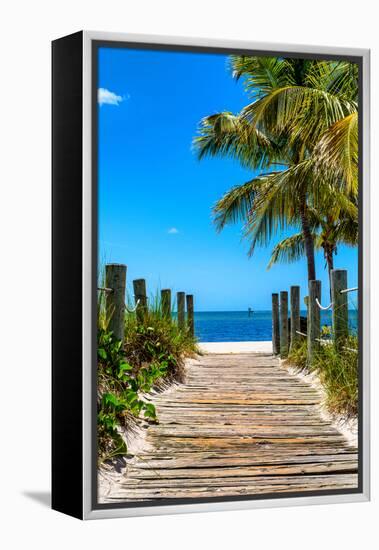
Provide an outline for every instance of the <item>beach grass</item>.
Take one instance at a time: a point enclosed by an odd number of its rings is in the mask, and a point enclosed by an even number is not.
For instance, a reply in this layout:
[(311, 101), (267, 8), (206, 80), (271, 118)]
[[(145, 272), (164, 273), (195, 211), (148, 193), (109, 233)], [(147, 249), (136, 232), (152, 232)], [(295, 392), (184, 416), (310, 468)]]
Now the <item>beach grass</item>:
[(184, 359), (198, 352), (196, 341), (187, 328), (180, 329), (175, 319), (164, 315), (159, 294), (151, 298), (143, 318), (137, 319), (136, 313), (129, 307), (125, 314), (125, 332), (123, 344), (115, 339), (109, 329), (109, 319), (106, 313), (104, 296), (99, 292), (98, 307), (98, 384), (97, 407), (98, 431), (98, 462), (101, 463), (127, 453), (127, 445), (121, 433), (125, 430), (133, 430), (139, 418), (144, 417), (147, 421), (156, 422), (157, 418), (155, 407), (146, 396), (152, 389), (159, 391), (176, 382), (182, 381), (184, 377)]
[(326, 405), (328, 409), (332, 414), (336, 414), (344, 418), (350, 418), (356, 416), (358, 412), (358, 339), (355, 334), (351, 334), (344, 343), (344, 345), (337, 349), (331, 340), (320, 346), (311, 365), (307, 364), (307, 343), (305, 338), (289, 353), (288, 362), (306, 372), (314, 372), (317, 374), (326, 394)]

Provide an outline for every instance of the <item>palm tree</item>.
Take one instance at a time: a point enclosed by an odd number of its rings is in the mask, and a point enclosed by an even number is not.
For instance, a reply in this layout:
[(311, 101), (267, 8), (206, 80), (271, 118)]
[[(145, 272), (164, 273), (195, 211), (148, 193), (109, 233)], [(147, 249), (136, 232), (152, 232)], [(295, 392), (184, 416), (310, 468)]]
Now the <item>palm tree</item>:
[[(300, 222), (304, 249), (307, 260), (309, 280), (315, 279), (314, 240), (310, 220), (309, 204), (322, 204), (336, 187), (341, 195), (352, 185), (344, 177), (344, 172), (338, 174), (335, 168), (341, 148), (337, 138), (342, 133), (334, 126), (341, 121), (354, 119), (357, 108), (356, 70), (352, 64), (343, 62), (337, 63), (309, 60), (295, 60), (279, 58), (232, 56), (231, 65), (235, 79), (244, 78), (246, 90), (252, 95), (253, 101), (237, 115), (226, 112), (213, 115), (202, 120), (200, 126), (200, 135), (194, 139), (194, 145), (200, 159), (208, 155), (230, 156), (239, 160), (243, 166), (268, 171), (243, 185), (233, 188), (218, 201), (214, 209), (216, 226), (219, 231), (228, 223), (243, 220), (246, 224), (245, 236), (251, 239), (250, 255), (257, 244), (267, 244), (276, 231)], [(336, 153), (325, 162), (324, 178), (320, 178), (320, 164), (329, 155), (328, 139), (334, 144)]]
[[(334, 268), (334, 255), (337, 254), (338, 244), (344, 244), (355, 247), (358, 243), (358, 213), (357, 204), (352, 202), (348, 202), (346, 207), (336, 216), (331, 208), (322, 216), (319, 211), (310, 208), (312, 232), (316, 250), (323, 250), (326, 263), (328, 270), (330, 292), (331, 290), (331, 272)], [(289, 263), (297, 261), (305, 254), (304, 245), (304, 238), (302, 232), (298, 232), (282, 240), (274, 248), (268, 266), (269, 270), (275, 263)]]

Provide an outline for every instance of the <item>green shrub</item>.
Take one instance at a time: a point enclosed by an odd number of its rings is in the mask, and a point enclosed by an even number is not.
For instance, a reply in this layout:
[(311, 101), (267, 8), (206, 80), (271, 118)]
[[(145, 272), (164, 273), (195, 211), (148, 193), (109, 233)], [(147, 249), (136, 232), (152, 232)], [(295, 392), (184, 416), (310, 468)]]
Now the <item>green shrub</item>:
[(101, 297), (98, 306), (98, 388), (97, 409), (98, 439), (98, 459), (99, 463), (127, 453), (126, 444), (120, 434), (120, 428), (132, 428), (141, 414), (151, 421), (157, 421), (155, 406), (142, 397), (153, 388), (160, 389), (175, 381), (183, 380), (184, 373), (184, 358), (197, 352), (196, 342), (187, 330), (180, 330), (175, 319), (163, 317), (158, 299), (147, 311), (142, 322), (138, 322), (135, 313), (126, 313), (124, 344), (114, 339), (108, 328), (109, 321), (105, 314), (104, 301)]
[(133, 365), (140, 367), (147, 364), (164, 366), (166, 378), (168, 382), (183, 380), (184, 372), (183, 368), (184, 364), (183, 359), (197, 351), (195, 339), (191, 336), (187, 330), (181, 331), (174, 319), (164, 317), (159, 310), (150, 309), (146, 314), (142, 323), (138, 323), (135, 314), (126, 315), (124, 348), (126, 355)]
[(146, 369), (135, 369), (128, 361), (120, 341), (114, 341), (113, 334), (99, 327), (98, 334), (98, 369), (97, 388), (98, 392), (97, 407), (98, 455), (99, 462), (116, 457), (127, 452), (126, 444), (119, 433), (119, 427), (126, 427), (133, 422), (133, 418), (138, 417), (142, 411), (145, 417), (155, 420), (156, 415), (154, 406), (140, 398), (139, 392), (149, 390), (154, 382), (157, 372), (149, 372), (149, 377), (143, 374)]

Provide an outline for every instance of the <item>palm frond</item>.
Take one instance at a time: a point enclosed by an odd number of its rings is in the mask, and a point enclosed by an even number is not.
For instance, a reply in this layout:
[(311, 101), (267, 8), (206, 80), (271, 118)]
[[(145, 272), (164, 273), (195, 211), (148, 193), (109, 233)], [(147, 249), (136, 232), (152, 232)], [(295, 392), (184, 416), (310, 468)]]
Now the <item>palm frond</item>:
[(298, 86), (287, 86), (276, 89), (245, 107), (241, 113), (241, 117), (246, 119), (252, 127), (257, 127), (263, 131), (273, 134), (287, 134), (292, 145), (297, 141), (305, 143), (310, 150), (326, 129), (342, 118), (356, 111), (357, 107), (355, 102), (346, 100), (322, 90)]
[(282, 86), (295, 83), (293, 68), (291, 64), (286, 59), (277, 57), (263, 56), (256, 57), (254, 56), (232, 55), (229, 62), (231, 71), (233, 76), (236, 80), (243, 79), (246, 91), (254, 96), (260, 96)]
[(217, 201), (213, 209), (214, 221), (217, 231), (220, 232), (227, 224), (245, 220), (251, 215), (251, 211), (253, 207), (254, 201), (259, 191), (260, 186), (264, 183), (258, 177), (241, 185), (235, 186), (225, 193), (221, 199)]
[(279, 230), (284, 230), (291, 226), (294, 227), (299, 224), (299, 204), (303, 191), (301, 188), (297, 187), (297, 182), (295, 176), (295, 167), (283, 171), (267, 174), (255, 179), (260, 181), (260, 184), (244, 228), (244, 238), (250, 241), (249, 256), (252, 256), (256, 246), (267, 246), (270, 242), (274, 234)]
[(339, 241), (347, 245), (352, 246), (357, 246), (359, 241), (359, 228), (358, 219), (350, 218), (345, 218), (340, 220), (338, 224), (338, 234), (337, 236)]
[(342, 99), (356, 101), (358, 94), (358, 68), (357, 64), (345, 61), (334, 61), (316, 60), (309, 66), (306, 78), (306, 83), (307, 87), (323, 90), (329, 93), (337, 96)]
[(342, 118), (329, 127), (322, 135), (314, 150), (313, 156), (315, 168), (324, 175), (334, 175), (334, 179), (344, 179), (348, 192), (356, 194), (358, 190), (358, 112), (355, 111)]
[(200, 160), (208, 156), (224, 156), (237, 159), (243, 166), (253, 168), (266, 168), (280, 159), (281, 155), (277, 144), (260, 130), (249, 125), (246, 120), (229, 112), (222, 112), (204, 118), (201, 122), (198, 131), (199, 135), (194, 138), (193, 143), (193, 148)]
[(295, 262), (302, 258), (305, 254), (304, 243), (304, 238), (302, 233), (297, 233), (284, 239), (277, 244), (272, 251), (270, 259), (266, 269), (271, 269), (272, 266), (277, 263), (290, 263)]

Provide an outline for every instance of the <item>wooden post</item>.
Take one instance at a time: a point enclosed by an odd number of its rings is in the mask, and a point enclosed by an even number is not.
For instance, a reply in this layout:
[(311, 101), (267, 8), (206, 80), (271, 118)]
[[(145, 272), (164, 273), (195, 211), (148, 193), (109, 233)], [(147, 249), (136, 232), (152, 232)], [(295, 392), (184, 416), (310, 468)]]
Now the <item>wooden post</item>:
[(106, 315), (109, 320), (109, 330), (113, 332), (114, 337), (118, 340), (123, 341), (124, 337), (125, 304), (126, 272), (127, 268), (126, 265), (118, 264), (107, 264), (105, 268), (105, 286), (112, 291), (106, 293)]
[(300, 336), (296, 331), (300, 331), (300, 286), (291, 286), (290, 291), (290, 309), (291, 329), (290, 350), (293, 350), (299, 340)]
[(310, 280), (309, 285), (308, 319), (307, 336), (307, 357), (308, 365), (311, 366), (313, 362), (315, 354), (319, 348), (320, 344), (319, 340), (321, 335), (320, 326), (320, 309), (316, 302), (316, 298), (321, 302), (321, 281), (317, 280)]
[(280, 351), (280, 340), (279, 317), (279, 297), (277, 293), (273, 293), (272, 296), (272, 340), (273, 354), (278, 355)]
[(138, 279), (133, 281), (134, 296), (136, 305), (137, 305), (136, 312), (137, 319), (139, 323), (142, 323), (147, 312), (147, 302), (146, 287), (146, 283), (145, 279)]
[(189, 332), (192, 337), (194, 336), (194, 308), (193, 295), (186, 295), (187, 311), (187, 323)]
[(341, 293), (341, 290), (345, 290), (347, 287), (347, 270), (335, 269), (331, 271), (332, 281), (332, 291), (333, 311), (332, 318), (334, 338), (335, 346), (338, 348), (348, 336), (348, 300), (347, 293)]
[(304, 299), (304, 303), (306, 307), (307, 328), (309, 325), (309, 296), (305, 296)]
[(288, 291), (281, 291), (280, 294), (280, 356), (283, 358), (287, 357), (288, 353)]
[(167, 318), (171, 318), (171, 290), (169, 289), (162, 289), (161, 292), (161, 300), (162, 312), (163, 316)]
[(177, 320), (179, 329), (182, 330), (185, 328), (185, 293), (183, 292), (177, 292)]

